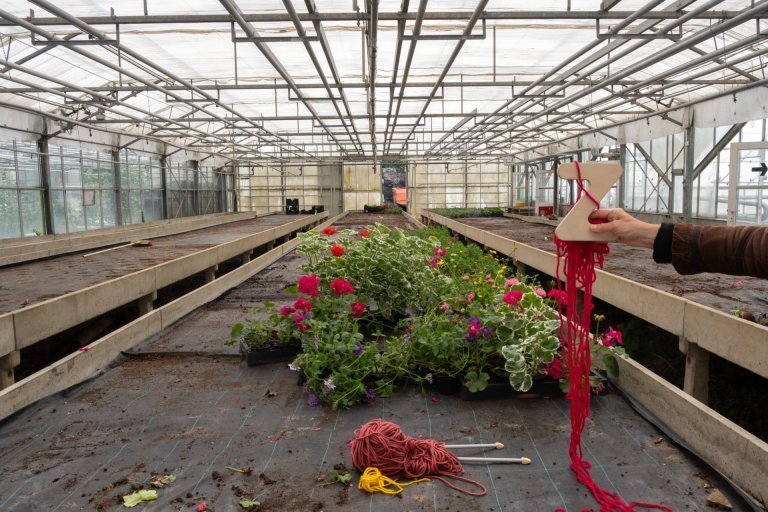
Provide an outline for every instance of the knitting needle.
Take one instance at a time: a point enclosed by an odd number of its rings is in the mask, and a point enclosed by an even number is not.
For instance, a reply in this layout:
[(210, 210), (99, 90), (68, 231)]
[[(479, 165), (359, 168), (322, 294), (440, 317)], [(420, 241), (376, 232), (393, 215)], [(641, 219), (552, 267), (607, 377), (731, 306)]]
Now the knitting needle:
[(531, 464), (531, 459), (526, 457), (518, 458), (496, 458), (474, 457), (458, 457), (458, 460), (462, 462), (472, 462), (495, 463), (513, 463), (526, 465)]
[(450, 449), (473, 448), (491, 448), (502, 449), (504, 448), (504, 444), (500, 442), (495, 443), (479, 444), (456, 444), (450, 445), (446, 444), (444, 448)]

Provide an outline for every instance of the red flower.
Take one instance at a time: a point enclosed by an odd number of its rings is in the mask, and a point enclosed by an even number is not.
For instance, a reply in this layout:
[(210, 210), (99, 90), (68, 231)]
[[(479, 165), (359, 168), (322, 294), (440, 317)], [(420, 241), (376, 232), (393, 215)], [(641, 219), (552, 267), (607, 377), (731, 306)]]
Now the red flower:
[(332, 226), (328, 226), (322, 230), (322, 233), (326, 235), (332, 235), (336, 233), (336, 229)]
[(351, 304), (352, 316), (355, 318), (360, 318), (363, 314), (366, 308), (365, 304), (361, 302), (355, 302)]
[(369, 237), (370, 235), (370, 231), (366, 230), (364, 230), (360, 232), (360, 236), (364, 238)]
[(562, 361), (558, 359), (554, 359), (552, 362), (545, 366), (545, 370), (547, 375), (553, 379), (557, 380), (563, 377), (563, 365)]
[(313, 304), (308, 300), (302, 297), (298, 299), (297, 299), (294, 305), (295, 309), (297, 310), (308, 311), (312, 310)]
[(279, 314), (284, 317), (286, 317), (294, 313), (295, 311), (296, 310), (292, 307), (288, 306), (283, 306), (280, 310)]
[(564, 306), (568, 306), (568, 294), (564, 291), (554, 289), (547, 292), (547, 297), (553, 298), (560, 304)]
[(351, 284), (347, 280), (339, 279), (334, 279), (331, 284), (331, 289), (334, 295), (342, 295), (354, 293), (354, 289)]
[(331, 252), (333, 256), (337, 257), (341, 257), (344, 253), (345, 251), (345, 247), (335, 244), (331, 247)]
[(523, 297), (523, 292), (514, 290), (507, 292), (503, 297), (503, 301), (509, 305), (514, 306), (518, 304)]
[(318, 287), (320, 283), (320, 279), (314, 274), (310, 275), (301, 276), (298, 282), (298, 291), (312, 297), (316, 296), (318, 292)]

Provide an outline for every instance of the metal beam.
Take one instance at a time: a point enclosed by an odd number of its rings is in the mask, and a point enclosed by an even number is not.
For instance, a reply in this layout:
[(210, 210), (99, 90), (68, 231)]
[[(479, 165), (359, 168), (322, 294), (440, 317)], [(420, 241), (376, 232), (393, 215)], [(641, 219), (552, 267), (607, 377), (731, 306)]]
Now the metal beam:
[(659, 165), (655, 162), (650, 154), (639, 143), (634, 145), (645, 159), (651, 166), (656, 172), (660, 179), (662, 179), (669, 188), (671, 190), (673, 186), (671, 180), (666, 176), (666, 172), (661, 169)]
[(692, 181), (695, 181), (704, 170), (725, 148), (739, 133), (746, 123), (736, 123), (720, 138), (714, 146), (700, 161), (693, 169), (692, 174)]
[[(593, 11), (571, 10), (500, 10), (481, 13), (480, 19), (492, 21), (497, 20), (622, 20), (633, 14), (635, 11), (609, 11), (601, 10)], [(220, 14), (174, 14), (168, 15), (89, 16), (79, 18), (88, 25), (112, 25), (193, 24), (229, 24), (236, 20), (233, 16)], [(300, 13), (300, 21), (354, 22), (363, 21), (362, 15), (354, 12), (340, 12), (338, 13)], [(288, 13), (251, 13), (242, 15), (243, 20), (249, 23), (261, 23), (292, 22)], [(432, 11), (425, 14), (425, 20), (464, 21), (472, 19), (473, 11)], [(729, 19), (738, 15), (738, 11), (728, 10), (714, 10), (698, 13), (694, 19), (717, 20)], [(672, 19), (687, 14), (687, 11), (676, 10), (674, 11), (651, 11), (644, 13), (640, 19)], [(415, 13), (381, 12), (377, 18), (381, 21), (398, 21), (403, 20), (412, 21), (416, 19)], [(59, 26), (67, 24), (62, 17), (34, 17), (29, 20), (37, 26)], [(0, 22), (0, 26), (14, 25), (8, 22)]]
[[(213, 91), (288, 90), (292, 87), (287, 83), (267, 84), (195, 84), (196, 88), (205, 91)], [(535, 82), (527, 80), (493, 81), (444, 81), (440, 87), (444, 88), (478, 87), (493, 88), (528, 87)], [(742, 85), (755, 80), (751, 74), (749, 79), (691, 79), (685, 78), (679, 81), (663, 80), (657, 82), (660, 86), (679, 85)], [(89, 89), (99, 92), (143, 92), (156, 91), (156, 88), (142, 85), (83, 85)], [(594, 85), (595, 80), (573, 80), (569, 82), (564, 80), (555, 80), (541, 82), (536, 85), (551, 86), (585, 86)], [(369, 89), (369, 84), (364, 82), (335, 83), (331, 88), (344, 89)], [(21, 88), (5, 87), (1, 92), (13, 94), (35, 93), (39, 91), (35, 88)], [(321, 83), (297, 83), (296, 86), (301, 89), (324, 89), (325, 85)], [(403, 82), (378, 83), (374, 86), (378, 89), (389, 89), (401, 87)], [(414, 88), (425, 88), (434, 86), (434, 82), (409, 82), (406, 86)], [(189, 91), (189, 87), (177, 85), (164, 85), (163, 88), (168, 91)], [(637, 84), (641, 80), (620, 80), (612, 84), (618, 86), (631, 86)], [(69, 88), (51, 88), (63, 92), (75, 92)], [(26, 57), (16, 63), (22, 63), (30, 60)], [(491, 116), (492, 112), (478, 115)], [(530, 97), (542, 97), (539, 93)]]

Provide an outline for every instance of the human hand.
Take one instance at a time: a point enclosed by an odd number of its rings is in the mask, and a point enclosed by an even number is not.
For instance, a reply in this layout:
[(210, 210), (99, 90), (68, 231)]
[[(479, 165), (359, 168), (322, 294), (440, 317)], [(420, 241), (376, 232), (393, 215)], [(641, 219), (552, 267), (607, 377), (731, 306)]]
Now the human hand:
[(596, 233), (609, 233), (615, 235), (618, 241), (627, 245), (631, 246), (652, 248), (657, 234), (660, 228), (660, 224), (652, 224), (641, 221), (633, 217), (621, 209), (600, 209), (596, 210), (590, 214), (590, 220), (602, 220), (604, 223), (590, 224), (590, 231)]

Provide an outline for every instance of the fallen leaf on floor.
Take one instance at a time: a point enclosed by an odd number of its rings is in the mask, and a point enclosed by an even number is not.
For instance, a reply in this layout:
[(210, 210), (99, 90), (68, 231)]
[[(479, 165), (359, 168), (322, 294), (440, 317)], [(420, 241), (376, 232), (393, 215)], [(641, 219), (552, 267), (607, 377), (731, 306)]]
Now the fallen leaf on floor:
[(247, 509), (255, 508), (260, 506), (260, 502), (256, 500), (245, 499), (241, 499), (239, 503), (242, 508)]
[(176, 478), (174, 475), (165, 475), (163, 476), (159, 476), (153, 481), (151, 483), (152, 486), (158, 488), (163, 488), (170, 484), (174, 482)]
[(277, 396), (277, 393), (267, 389), (265, 393), (264, 392), (264, 396), (269, 397), (269, 398)]
[(707, 498), (707, 504), (709, 507), (716, 508), (722, 510), (731, 510), (732, 506), (728, 499), (718, 490), (716, 488)]
[(156, 490), (140, 490), (131, 494), (123, 496), (123, 503), (125, 507), (130, 508), (134, 507), (140, 503), (144, 501), (155, 501), (158, 497)]

